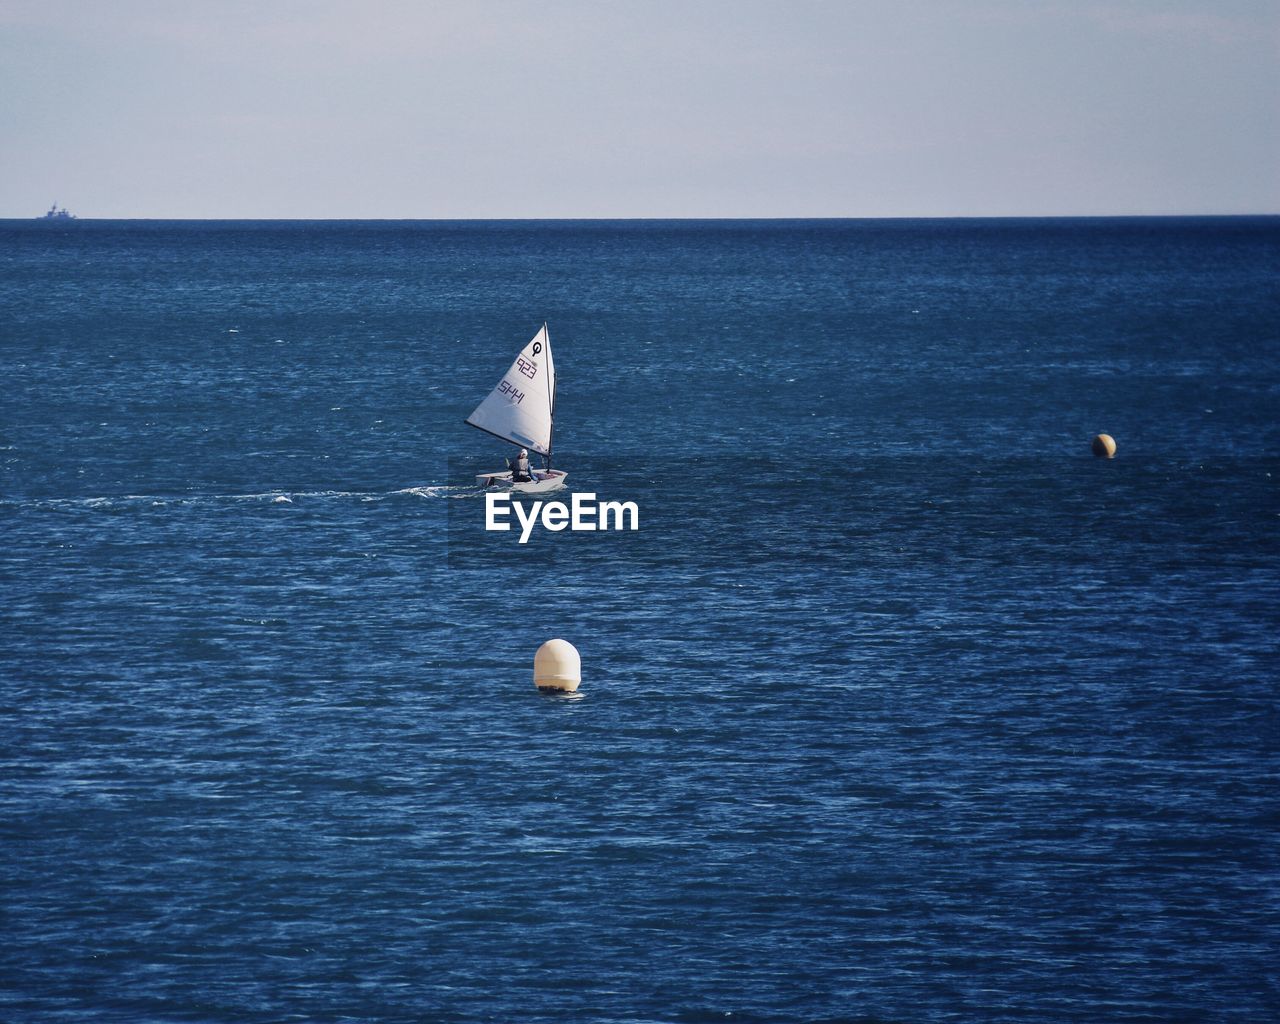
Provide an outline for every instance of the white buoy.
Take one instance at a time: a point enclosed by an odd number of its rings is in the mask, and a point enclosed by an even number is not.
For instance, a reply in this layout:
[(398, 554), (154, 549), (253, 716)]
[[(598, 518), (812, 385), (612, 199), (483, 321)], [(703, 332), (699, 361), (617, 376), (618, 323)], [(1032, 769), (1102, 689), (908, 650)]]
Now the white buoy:
[(576, 692), (581, 679), (581, 661), (579, 653), (573, 645), (562, 639), (553, 639), (544, 643), (536, 652), (534, 662), (534, 682), (538, 689), (545, 692)]

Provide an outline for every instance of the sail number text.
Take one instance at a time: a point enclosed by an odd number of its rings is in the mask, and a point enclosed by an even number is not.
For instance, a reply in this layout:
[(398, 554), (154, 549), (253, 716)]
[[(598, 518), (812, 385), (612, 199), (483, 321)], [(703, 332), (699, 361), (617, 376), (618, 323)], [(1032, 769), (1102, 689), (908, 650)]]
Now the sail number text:
[(520, 404), (525, 396), (524, 392), (519, 391), (516, 387), (506, 380), (503, 380), (499, 386), (498, 393), (506, 396), (514, 404)]

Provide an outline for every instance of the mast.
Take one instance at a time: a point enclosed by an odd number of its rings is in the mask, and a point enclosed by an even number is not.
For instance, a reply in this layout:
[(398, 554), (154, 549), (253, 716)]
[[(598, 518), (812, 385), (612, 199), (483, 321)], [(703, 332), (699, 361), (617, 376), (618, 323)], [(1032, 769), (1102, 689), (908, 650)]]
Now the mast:
[(550, 426), (548, 438), (548, 449), (546, 457), (546, 467), (549, 471), (552, 467), (552, 455), (554, 439), (554, 405), (555, 397), (554, 364), (551, 354), (549, 331), (546, 323), (544, 320), (543, 330), (546, 338), (547, 352), (547, 361), (552, 367), (552, 373), (546, 375), (548, 390)]

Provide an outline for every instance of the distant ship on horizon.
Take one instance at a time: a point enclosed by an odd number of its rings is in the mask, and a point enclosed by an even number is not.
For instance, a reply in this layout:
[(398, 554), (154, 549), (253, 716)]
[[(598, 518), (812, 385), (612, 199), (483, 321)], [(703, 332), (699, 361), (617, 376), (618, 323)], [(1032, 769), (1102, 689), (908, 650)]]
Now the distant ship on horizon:
[(49, 210), (41, 217), (36, 219), (49, 220), (67, 220), (76, 219), (75, 215), (72, 214), (64, 207), (60, 209), (55, 201)]

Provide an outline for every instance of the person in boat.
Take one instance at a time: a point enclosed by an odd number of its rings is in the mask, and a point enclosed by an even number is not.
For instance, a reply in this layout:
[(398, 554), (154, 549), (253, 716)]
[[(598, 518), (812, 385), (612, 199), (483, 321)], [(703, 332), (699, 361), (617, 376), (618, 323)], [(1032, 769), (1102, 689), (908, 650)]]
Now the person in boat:
[(529, 460), (527, 450), (522, 447), (517, 458), (511, 465), (513, 483), (524, 482), (528, 482), (532, 480)]

